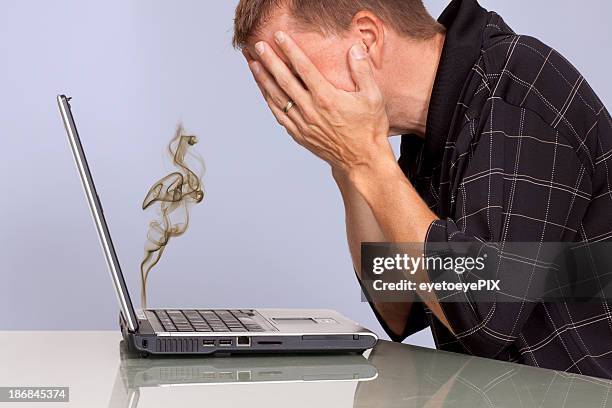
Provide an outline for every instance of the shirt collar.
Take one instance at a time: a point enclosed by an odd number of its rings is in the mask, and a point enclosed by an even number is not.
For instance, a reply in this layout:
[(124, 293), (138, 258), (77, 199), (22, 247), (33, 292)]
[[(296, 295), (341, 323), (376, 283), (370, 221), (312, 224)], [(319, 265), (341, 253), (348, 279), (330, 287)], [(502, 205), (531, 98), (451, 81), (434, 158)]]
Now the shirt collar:
[(447, 29), (445, 42), (431, 96), (426, 127), (425, 144), (426, 153), (434, 157), (441, 157), (444, 151), (455, 109), (460, 97), (467, 78), (481, 52), (484, 28), (488, 20), (488, 12), (478, 4), (477, 0), (453, 0), (437, 20)]

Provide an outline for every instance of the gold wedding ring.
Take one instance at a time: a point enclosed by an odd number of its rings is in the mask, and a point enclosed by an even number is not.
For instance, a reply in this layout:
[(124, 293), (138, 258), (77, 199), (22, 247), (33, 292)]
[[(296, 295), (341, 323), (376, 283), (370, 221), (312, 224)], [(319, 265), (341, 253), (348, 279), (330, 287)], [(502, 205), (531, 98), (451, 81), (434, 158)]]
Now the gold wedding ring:
[(291, 100), (289, 100), (283, 109), (283, 112), (286, 114), (288, 114), (291, 109), (295, 106), (295, 103)]

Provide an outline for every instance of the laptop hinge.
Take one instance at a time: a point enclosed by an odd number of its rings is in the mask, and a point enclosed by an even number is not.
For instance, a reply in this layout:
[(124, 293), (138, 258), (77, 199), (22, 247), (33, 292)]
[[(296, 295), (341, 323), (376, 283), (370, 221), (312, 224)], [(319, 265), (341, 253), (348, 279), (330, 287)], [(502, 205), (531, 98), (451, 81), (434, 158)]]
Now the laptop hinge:
[(129, 328), (125, 318), (124, 317), (122, 312), (119, 312), (119, 319), (120, 327), (122, 332), (126, 332), (135, 333), (137, 330), (138, 332), (138, 320), (137, 318), (135, 322), (136, 328), (135, 326), (135, 331), (132, 332)]

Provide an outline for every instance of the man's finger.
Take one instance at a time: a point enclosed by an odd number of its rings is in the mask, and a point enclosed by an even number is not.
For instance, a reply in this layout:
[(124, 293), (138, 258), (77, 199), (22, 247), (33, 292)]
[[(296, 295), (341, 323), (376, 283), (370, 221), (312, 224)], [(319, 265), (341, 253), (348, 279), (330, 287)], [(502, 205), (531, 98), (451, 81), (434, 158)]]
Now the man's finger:
[(300, 133), (299, 129), (304, 125), (303, 119), (295, 107), (287, 115), (280, 107), (280, 101), (289, 100), (288, 96), (276, 85), (273, 79), (258, 62), (254, 61), (248, 66), (250, 66), (258, 86), (268, 106), (280, 125), (286, 128), (289, 134), (297, 141), (300, 137)]
[(291, 98), (286, 93), (276, 82), (269, 72), (258, 62), (254, 61), (249, 65), (257, 83), (264, 96), (269, 96), (274, 104), (280, 109), (284, 108)]
[(303, 135), (303, 130), (306, 129), (307, 125), (298, 107), (294, 107), (287, 113), (282, 109), (278, 107), (272, 98), (268, 95), (264, 94), (264, 98), (273, 114), (276, 118), (279, 124), (283, 126), (296, 142), (303, 146), (305, 142)]
[(378, 86), (375, 81), (370, 61), (365, 48), (362, 44), (354, 44), (349, 51), (349, 63), (352, 77), (357, 87), (356, 91), (362, 93), (370, 95), (379, 92)]
[(264, 93), (264, 98), (269, 108), (279, 124), (286, 129), (286, 130), (296, 141), (300, 134), (298, 127), (293, 121), (290, 117), (277, 107), (275, 103), (270, 96)]
[(273, 114), (276, 118), (279, 124), (280, 124), (286, 129), (289, 134), (298, 144), (303, 145), (304, 139), (300, 130), (300, 126), (294, 121), (294, 118), (292, 118), (282, 110), (280, 109), (269, 99), (266, 100)]
[[(264, 95), (270, 95), (276, 106), (282, 110), (287, 107), (290, 100), (294, 102), (294, 106), (289, 110), (288, 115), (290, 117), (294, 120), (300, 129), (304, 128), (306, 122), (302, 113), (305, 112), (312, 115), (313, 110), (311, 105), (302, 105), (296, 101), (294, 101), (281, 89), (269, 72), (257, 61), (253, 61), (249, 66), (250, 66), (256, 81), (261, 90)], [(308, 103), (310, 103), (310, 96), (308, 96)]]
[(280, 30), (275, 35), (275, 40), (280, 49), (281, 49), (302, 81), (306, 84), (307, 88), (313, 93), (329, 92), (333, 87), (327, 80), (290, 36)]
[(267, 43), (260, 41), (255, 46), (259, 59), (269, 73), (273, 76), (275, 81), (281, 88), (293, 101), (299, 105), (307, 105), (310, 101), (310, 96), (299, 81), (287, 66)]

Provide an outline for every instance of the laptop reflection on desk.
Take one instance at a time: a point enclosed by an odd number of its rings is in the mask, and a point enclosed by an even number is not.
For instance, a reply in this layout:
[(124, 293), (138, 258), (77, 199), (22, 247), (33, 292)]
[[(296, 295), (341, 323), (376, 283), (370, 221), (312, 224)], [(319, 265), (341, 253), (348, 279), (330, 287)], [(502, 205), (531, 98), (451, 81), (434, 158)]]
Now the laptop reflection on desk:
[(363, 355), (317, 355), (254, 356), (225, 358), (221, 357), (199, 358), (179, 357), (155, 359), (143, 359), (129, 352), (122, 341), (120, 345), (121, 362), (111, 396), (109, 407), (135, 408), (139, 403), (141, 388), (197, 386), (233, 384), (280, 383), (322, 382), (353, 382), (356, 388), (357, 382), (373, 380), (378, 376), (377, 370)]

